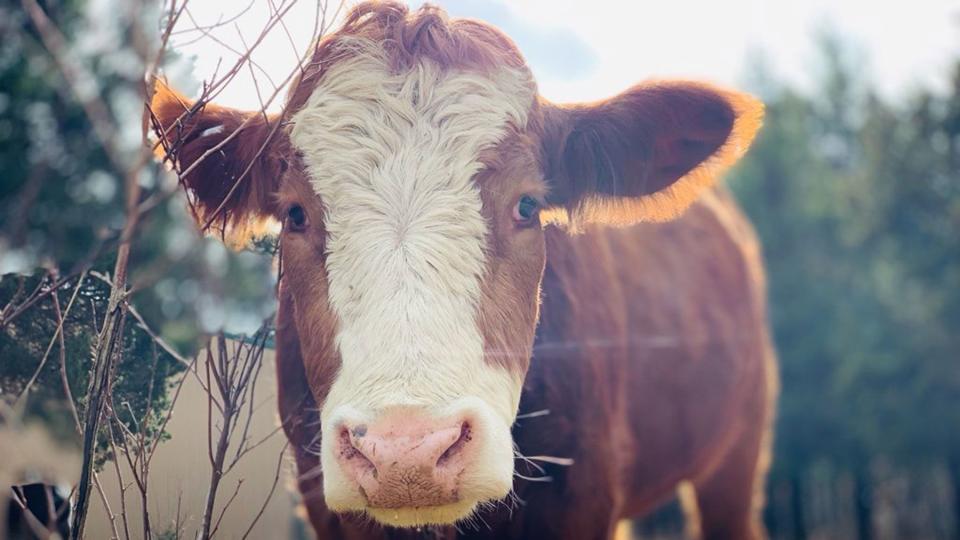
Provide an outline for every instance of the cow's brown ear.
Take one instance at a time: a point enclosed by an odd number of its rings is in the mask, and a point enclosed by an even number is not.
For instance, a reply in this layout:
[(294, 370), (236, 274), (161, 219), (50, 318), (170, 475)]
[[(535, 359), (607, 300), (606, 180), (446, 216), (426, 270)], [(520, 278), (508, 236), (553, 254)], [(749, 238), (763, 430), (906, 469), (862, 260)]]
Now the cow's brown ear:
[(545, 103), (544, 154), (553, 207), (544, 214), (545, 220), (566, 224), (574, 228), (587, 223), (626, 225), (642, 221), (664, 221), (676, 217), (691, 204), (704, 188), (713, 184), (719, 174), (735, 162), (745, 153), (761, 124), (764, 105), (751, 96), (691, 82), (659, 82), (638, 85), (608, 100), (589, 104), (557, 105)]
[(273, 201), (281, 175), (282, 161), (278, 156), (282, 131), (277, 127), (278, 118), (266, 116), (259, 112), (245, 112), (209, 104), (198, 105), (158, 80), (151, 103), (151, 110), (156, 119), (154, 130), (158, 140), (157, 155), (172, 166), (180, 175), (188, 194), (192, 214), (204, 231), (214, 233), (230, 245), (241, 246), (263, 231), (268, 219), (276, 214)]

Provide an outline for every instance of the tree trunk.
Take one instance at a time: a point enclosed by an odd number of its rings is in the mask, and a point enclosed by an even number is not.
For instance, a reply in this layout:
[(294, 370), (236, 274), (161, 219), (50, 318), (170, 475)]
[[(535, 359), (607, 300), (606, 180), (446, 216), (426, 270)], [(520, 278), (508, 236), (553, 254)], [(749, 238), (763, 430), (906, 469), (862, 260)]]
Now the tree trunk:
[(790, 480), (790, 494), (791, 512), (793, 520), (793, 538), (796, 540), (806, 540), (808, 536), (806, 527), (805, 514), (802, 472), (798, 471), (794, 471), (791, 475)]
[(872, 540), (873, 536), (873, 516), (872, 483), (869, 469), (865, 467), (857, 467), (855, 472), (854, 501), (857, 535), (860, 540)]
[(952, 490), (953, 499), (952, 503), (953, 523), (953, 539), (960, 540), (960, 453), (955, 453), (947, 458), (947, 466), (948, 474)]

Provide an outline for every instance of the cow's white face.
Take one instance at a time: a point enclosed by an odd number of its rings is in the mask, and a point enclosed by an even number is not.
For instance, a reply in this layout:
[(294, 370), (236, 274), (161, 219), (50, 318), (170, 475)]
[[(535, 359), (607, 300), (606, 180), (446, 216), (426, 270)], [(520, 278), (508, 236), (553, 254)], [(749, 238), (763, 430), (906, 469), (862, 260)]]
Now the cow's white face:
[[(485, 332), (481, 327), (482, 281), (498, 270), (489, 266), (491, 227), (477, 180), (486, 163), (481, 160), (511, 133), (524, 130), (536, 94), (528, 71), (505, 68), (489, 74), (443, 69), (427, 58), (398, 73), (392, 71), (386, 54), (378, 44), (358, 39), (349, 45), (359, 53), (330, 67), (291, 123), (290, 142), (301, 156), (307, 179), (322, 206), (322, 230), (325, 234), (322, 263), (326, 276), (326, 298), (302, 298), (303, 302), (327, 301), (336, 329), (333, 336), (339, 367), (321, 407), (322, 442), (320, 451), (326, 503), (334, 510), (366, 510), (382, 521), (401, 525), (452, 521), (466, 516), (478, 502), (505, 497), (512, 485), (513, 451), (510, 429), (517, 411), (523, 371), (485, 357)], [(426, 433), (449, 428), (456, 438), (438, 441), (434, 452), (393, 472), (362, 450), (366, 439), (391, 433), (417, 444), (422, 433), (411, 433), (413, 423)], [(455, 444), (463, 445), (455, 458), (464, 462), (445, 471), (431, 471), (442, 454)], [(382, 476), (421, 474), (412, 470), (426, 470), (409, 488), (391, 490)], [(309, 357), (304, 358), (306, 365), (333, 360)], [(541, 235), (537, 230), (522, 230), (520, 234)], [(537, 281), (521, 285), (536, 291)], [(411, 450), (399, 445), (398, 456)], [(519, 346), (528, 355), (530, 342)], [(288, 276), (301, 271), (287, 267)], [(417, 482), (427, 485), (420, 494)]]

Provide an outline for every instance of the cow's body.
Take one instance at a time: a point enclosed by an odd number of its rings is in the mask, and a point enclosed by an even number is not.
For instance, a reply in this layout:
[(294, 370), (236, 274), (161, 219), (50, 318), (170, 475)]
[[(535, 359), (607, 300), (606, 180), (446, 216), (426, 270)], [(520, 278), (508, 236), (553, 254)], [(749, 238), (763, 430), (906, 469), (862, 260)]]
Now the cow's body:
[[(668, 223), (621, 228), (596, 228), (574, 237), (556, 229), (549, 232), (540, 326), (513, 436), (522, 455), (572, 458), (572, 467), (537, 462), (553, 480), (537, 483), (518, 478), (514, 489), (522, 503), (506, 502), (460, 528), (416, 530), (383, 529), (365, 519), (342, 518), (325, 510), (315, 456), (304, 450), (297, 454), (305, 507), (320, 538), (525, 538), (608, 538), (619, 519), (642, 516), (671, 497), (682, 480), (694, 483), (703, 528), (718, 537), (744, 538), (755, 532), (741, 529), (758, 518), (777, 383), (775, 362), (765, 324), (764, 280), (758, 244), (752, 229), (725, 190), (706, 193), (681, 219)], [(281, 325), (278, 358), (282, 411), (302, 420), (289, 434), (299, 446), (309, 448), (312, 400), (297, 403), (289, 396), (306, 394), (294, 330)], [(518, 461), (518, 472), (536, 478), (545, 474)]]

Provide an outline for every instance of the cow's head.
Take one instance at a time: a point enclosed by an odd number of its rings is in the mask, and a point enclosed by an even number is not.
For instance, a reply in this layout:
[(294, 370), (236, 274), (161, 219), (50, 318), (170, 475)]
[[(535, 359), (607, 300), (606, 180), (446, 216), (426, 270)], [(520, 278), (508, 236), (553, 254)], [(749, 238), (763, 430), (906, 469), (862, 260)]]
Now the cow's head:
[(211, 106), (183, 116), (193, 105), (165, 87), (159, 87), (152, 106), (172, 145), (170, 156), (185, 175), (199, 221), (213, 223), (223, 237), (242, 242), (259, 223), (272, 219), (281, 221), (281, 311), (295, 324), (308, 384), (320, 408), (322, 469), (326, 504), (335, 511), (365, 511), (381, 522), (400, 526), (453, 522), (469, 515), (482, 502), (503, 498), (511, 490), (515, 458), (510, 432), (531, 355), (545, 258), (544, 226), (577, 228), (589, 223), (623, 225), (678, 216), (719, 173), (743, 154), (759, 126), (763, 107), (750, 97), (691, 82), (661, 82), (639, 85), (597, 103), (555, 105), (539, 97), (530, 71), (511, 41), (492, 27), (475, 21), (449, 20), (434, 7), (410, 13), (402, 5), (375, 3), (356, 7), (341, 30), (318, 43), (311, 62), (292, 88), (285, 117), (273, 118)]

